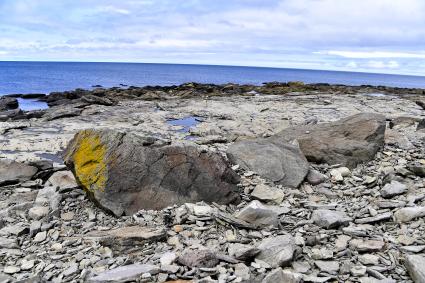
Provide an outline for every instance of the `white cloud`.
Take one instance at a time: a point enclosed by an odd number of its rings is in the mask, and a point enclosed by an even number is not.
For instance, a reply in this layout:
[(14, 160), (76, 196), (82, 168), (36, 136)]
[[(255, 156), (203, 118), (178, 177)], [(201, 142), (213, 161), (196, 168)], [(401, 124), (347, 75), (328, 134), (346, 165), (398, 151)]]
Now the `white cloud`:
[(399, 63), (396, 61), (388, 61), (388, 62), (372, 60), (367, 63), (367, 66), (374, 69), (395, 69), (399, 68)]
[(120, 8), (113, 6), (102, 6), (97, 8), (97, 11), (107, 13), (113, 13), (125, 15), (129, 15), (131, 13), (130, 11), (126, 9)]
[(340, 51), (332, 50), (330, 51), (325, 51), (313, 52), (316, 54), (327, 55), (338, 56), (346, 58), (360, 59), (383, 58), (398, 58), (421, 59), (425, 59), (425, 51), (421, 52), (402, 52), (380, 51)]

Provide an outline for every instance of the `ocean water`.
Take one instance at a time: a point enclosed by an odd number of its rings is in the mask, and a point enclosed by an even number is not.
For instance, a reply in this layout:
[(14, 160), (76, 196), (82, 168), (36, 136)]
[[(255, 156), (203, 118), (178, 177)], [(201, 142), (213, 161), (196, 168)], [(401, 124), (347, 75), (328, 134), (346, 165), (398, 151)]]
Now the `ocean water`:
[(308, 83), (328, 83), (352, 85), (383, 85), (388, 86), (425, 88), (425, 77), (363, 73), (327, 71), (250, 67), (217, 66), (199, 65), (153, 64), (123, 63), (90, 63), (36, 62), (0, 62), (0, 95), (22, 93), (49, 93), (53, 91), (59, 91), (72, 90), (76, 88), (83, 88), (88, 89), (95, 85), (106, 87), (125, 85), (143, 86), (150, 85), (175, 85), (187, 82), (214, 83), (219, 84), (231, 82), (245, 84), (254, 84), (258, 85), (264, 82), (277, 81), (283, 82), (292, 81), (302, 81)]

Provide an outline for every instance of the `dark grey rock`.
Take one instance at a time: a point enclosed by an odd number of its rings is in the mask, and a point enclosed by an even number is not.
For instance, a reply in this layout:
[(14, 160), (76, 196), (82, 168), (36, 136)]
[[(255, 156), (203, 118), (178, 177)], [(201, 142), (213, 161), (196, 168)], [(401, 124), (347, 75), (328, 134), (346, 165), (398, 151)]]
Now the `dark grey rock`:
[(274, 268), (281, 266), (283, 267), (289, 265), (293, 258), (295, 249), (295, 240), (292, 236), (288, 235), (282, 235), (270, 238), (262, 240), (258, 246), (258, 248), (260, 251), (256, 258), (262, 260), (267, 263)]
[(182, 143), (171, 145), (165, 145), (160, 140), (112, 131), (85, 130), (79, 132), (69, 144), (64, 159), (66, 164), (73, 172), (78, 182), (100, 206), (118, 216), (125, 214), (130, 215), (142, 209), (161, 209), (170, 205), (201, 201), (214, 202), (225, 204), (240, 201), (236, 185), (239, 181), (239, 177), (220, 154), (202, 150), (199, 146), (187, 143)]
[(19, 106), (18, 100), (16, 98), (4, 96), (1, 96), (0, 99), (0, 113), (1, 111), (12, 110), (17, 109)]
[(22, 163), (16, 162), (12, 160), (6, 159), (0, 159), (0, 186), (10, 184), (27, 181), (29, 180), (36, 174), (38, 170), (36, 167), (32, 166)]
[(177, 262), (182, 265), (190, 267), (202, 267), (211, 268), (216, 266), (219, 262), (218, 257), (217, 259), (216, 254), (209, 250), (186, 250), (178, 257)]
[(239, 165), (246, 170), (254, 171), (262, 177), (282, 185), (290, 187), (298, 187), (304, 179), (308, 172), (309, 165), (298, 146), (283, 142), (277, 141), (273, 141), (266, 139), (257, 139), (238, 142), (231, 145), (227, 151), (227, 155), (232, 163)]
[(352, 219), (347, 216), (346, 213), (340, 211), (336, 211), (323, 209), (318, 209), (313, 212), (311, 218), (314, 223), (320, 227), (328, 229), (337, 228), (340, 226), (347, 226)]
[(301, 150), (309, 161), (318, 163), (339, 164), (352, 168), (358, 164), (372, 160), (379, 149), (383, 147), (386, 124), (386, 120), (383, 115), (368, 113), (361, 113), (335, 122), (311, 125), (292, 127), (284, 130), (269, 139), (289, 142), (295, 139), (299, 142)]

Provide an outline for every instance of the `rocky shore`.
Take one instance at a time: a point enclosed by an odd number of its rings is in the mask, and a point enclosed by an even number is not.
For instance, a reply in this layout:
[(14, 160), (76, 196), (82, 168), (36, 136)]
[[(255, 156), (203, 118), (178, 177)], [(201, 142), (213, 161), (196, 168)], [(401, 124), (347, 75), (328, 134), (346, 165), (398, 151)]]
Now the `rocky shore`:
[[(425, 90), (366, 86), (291, 83), (267, 83), (261, 86), (229, 84), (215, 85), (190, 83), (178, 86), (81, 90), (49, 94), (11, 95), (0, 98), (0, 282), (379, 282), (425, 282)], [(47, 102), (49, 110), (20, 111), (17, 98), (36, 99)]]

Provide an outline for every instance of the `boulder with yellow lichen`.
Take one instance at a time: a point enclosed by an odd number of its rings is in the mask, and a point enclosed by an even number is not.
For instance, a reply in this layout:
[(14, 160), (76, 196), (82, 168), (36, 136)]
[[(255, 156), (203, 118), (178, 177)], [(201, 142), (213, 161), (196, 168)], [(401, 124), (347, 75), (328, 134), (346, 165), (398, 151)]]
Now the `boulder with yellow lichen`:
[(202, 150), (198, 145), (184, 143), (167, 144), (155, 138), (141, 136), (109, 130), (85, 130), (77, 133), (67, 147), (64, 157), (65, 163), (73, 172), (79, 185), (83, 187), (93, 200), (106, 210), (117, 216), (130, 215), (142, 209), (161, 209), (170, 205), (201, 201), (223, 203), (237, 202), (239, 198), (236, 185), (239, 181), (238, 175), (232, 170), (227, 162), (217, 153)]

